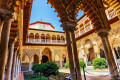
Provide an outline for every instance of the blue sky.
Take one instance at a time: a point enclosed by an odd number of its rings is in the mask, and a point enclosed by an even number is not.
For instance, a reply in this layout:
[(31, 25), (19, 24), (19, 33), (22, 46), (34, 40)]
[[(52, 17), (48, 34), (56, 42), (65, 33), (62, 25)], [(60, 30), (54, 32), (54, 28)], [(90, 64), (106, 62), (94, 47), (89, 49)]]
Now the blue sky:
[[(47, 0), (33, 0), (34, 2), (33, 3), (31, 15), (30, 22), (31, 23), (38, 21), (41, 21), (41, 18), (43, 22), (47, 22), (52, 24), (55, 28), (55, 30), (59, 31), (63, 31), (62, 27), (60, 27), (61, 23), (60, 21), (59, 23), (60, 18), (56, 16), (59, 14), (55, 12), (54, 13), (55, 9), (53, 8), (51, 8), (51, 4), (47, 4)], [(79, 11), (77, 19), (78, 18), (84, 13), (81, 11)]]

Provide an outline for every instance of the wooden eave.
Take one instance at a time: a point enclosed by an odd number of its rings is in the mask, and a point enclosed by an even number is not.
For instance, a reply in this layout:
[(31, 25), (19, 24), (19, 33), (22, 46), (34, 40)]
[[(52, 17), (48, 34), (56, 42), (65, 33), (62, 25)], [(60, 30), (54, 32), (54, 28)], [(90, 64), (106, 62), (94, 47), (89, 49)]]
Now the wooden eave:
[(27, 44), (26, 43), (27, 37), (29, 26), (30, 18), (31, 14), (32, 2), (30, 3), (26, 3), (28, 4), (24, 5), (24, 9), (23, 22), (23, 45)]

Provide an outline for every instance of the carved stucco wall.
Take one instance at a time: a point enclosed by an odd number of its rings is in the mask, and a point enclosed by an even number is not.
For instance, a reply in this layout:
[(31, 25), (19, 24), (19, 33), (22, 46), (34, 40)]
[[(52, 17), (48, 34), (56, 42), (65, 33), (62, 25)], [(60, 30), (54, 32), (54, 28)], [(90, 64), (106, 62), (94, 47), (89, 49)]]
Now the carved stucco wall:
[[(102, 43), (100, 37), (96, 34), (98, 33), (93, 33), (77, 41), (77, 45), (78, 51), (79, 59), (84, 59), (86, 61), (87, 56), (86, 58), (87, 51), (85, 45), (85, 41), (89, 39), (90, 40), (92, 41), (95, 54), (96, 54), (96, 57), (99, 57), (100, 53), (100, 49), (103, 49)], [(120, 21), (115, 22), (117, 23), (111, 24), (111, 32), (110, 30), (109, 35), (108, 38), (112, 49), (112, 51), (114, 47), (116, 47), (120, 46)]]
[[(56, 55), (59, 56), (60, 61), (62, 58), (63, 60), (62, 55), (63, 57), (64, 53), (68, 60), (67, 50), (67, 47), (59, 46), (23, 46), (22, 49), (23, 49), (23, 53), (22, 56), (26, 54), (29, 54), (27, 55), (31, 58), (34, 54), (37, 54), (37, 56), (38, 54), (40, 61), (42, 57), (42, 53), (45, 48), (49, 48), (51, 50), (52, 54), (52, 60), (55, 61), (55, 57)], [(96, 57), (99, 57), (100, 49), (103, 49), (102, 43), (100, 37), (96, 34), (98, 33), (93, 33), (77, 41), (77, 43), (78, 55), (79, 59), (83, 59), (86, 60), (87, 56), (86, 58), (86, 53), (87, 55), (85, 48), (86, 50), (85, 45), (85, 41), (89, 39), (90, 40), (91, 40), (93, 45), (94, 51), (96, 55)], [(117, 23), (111, 24), (111, 31), (109, 32), (109, 36), (108, 36), (110, 44), (112, 49), (115, 47), (116, 47), (120, 46), (120, 21), (115, 22)]]
[(43, 56), (42, 51), (43, 53), (44, 49), (49, 48), (51, 52), (52, 57), (51, 55), (53, 61), (55, 61), (56, 56), (55, 58), (56, 54), (59, 58), (59, 59), (63, 59), (63, 55), (65, 55), (67, 59), (67, 48), (62, 46), (23, 46), (22, 49), (23, 54), (21, 55), (21, 59), (24, 55), (28, 55), (29, 59), (33, 59), (32, 58), (35, 54), (39, 56), (39, 60), (42, 60), (42, 54)]

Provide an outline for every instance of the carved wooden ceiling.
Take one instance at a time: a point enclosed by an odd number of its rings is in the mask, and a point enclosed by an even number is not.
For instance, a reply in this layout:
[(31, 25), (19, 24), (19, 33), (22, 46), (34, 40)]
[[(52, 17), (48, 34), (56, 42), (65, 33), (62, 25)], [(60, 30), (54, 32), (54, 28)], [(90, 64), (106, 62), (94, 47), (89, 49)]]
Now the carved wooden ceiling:
[(52, 5), (52, 8), (55, 8), (55, 12), (59, 13), (58, 14), (58, 17), (62, 18), (60, 20), (60, 22), (64, 23), (62, 22), (68, 21), (73, 22), (71, 21), (76, 21), (77, 14), (80, 9), (83, 11), (84, 11), (85, 15), (86, 13), (87, 15), (90, 19), (91, 20), (93, 25), (96, 27), (97, 26), (101, 26), (101, 22), (98, 15), (96, 11), (96, 4), (95, 6), (91, 5), (95, 3), (90, 0), (82, 0), (84, 1), (80, 0), (48, 0), (48, 3)]

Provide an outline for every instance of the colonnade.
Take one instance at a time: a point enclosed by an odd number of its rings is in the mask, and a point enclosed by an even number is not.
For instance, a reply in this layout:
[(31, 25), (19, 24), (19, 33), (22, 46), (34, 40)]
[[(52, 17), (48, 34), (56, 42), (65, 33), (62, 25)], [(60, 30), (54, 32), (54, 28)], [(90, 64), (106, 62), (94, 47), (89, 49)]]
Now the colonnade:
[[(1, 13), (1, 14), (5, 15), (1, 17), (5, 18), (4, 19), (2, 24), (4, 25), (0, 25), (1, 31), (0, 36), (1, 34), (0, 41), (0, 80), (4, 80), (5, 77), (5, 80), (10, 80), (11, 77), (11, 80), (13, 80), (18, 76), (20, 71), (21, 71), (20, 66), (20, 58), (18, 59), (19, 50), (18, 43), (16, 46), (16, 42), (18, 38), (16, 36), (12, 36), (11, 38), (11, 34), (10, 32), (12, 23), (16, 20), (12, 17), (14, 17), (13, 13), (15, 12), (9, 11), (7, 12), (9, 13), (3, 13), (5, 12)], [(7, 63), (7, 71), (5, 71), (6, 61)], [(8, 59), (7, 57), (8, 55)]]
[[(15, 52), (13, 60), (14, 64), (13, 62), (12, 67), (11, 80), (16, 80), (16, 79), (19, 75), (21, 71), (21, 61), (17, 56), (17, 52)], [(6, 80), (10, 80), (10, 79), (6, 79)], [(5, 77), (7, 78), (7, 76)], [(9, 73), (9, 75), (10, 75), (10, 74)]]

